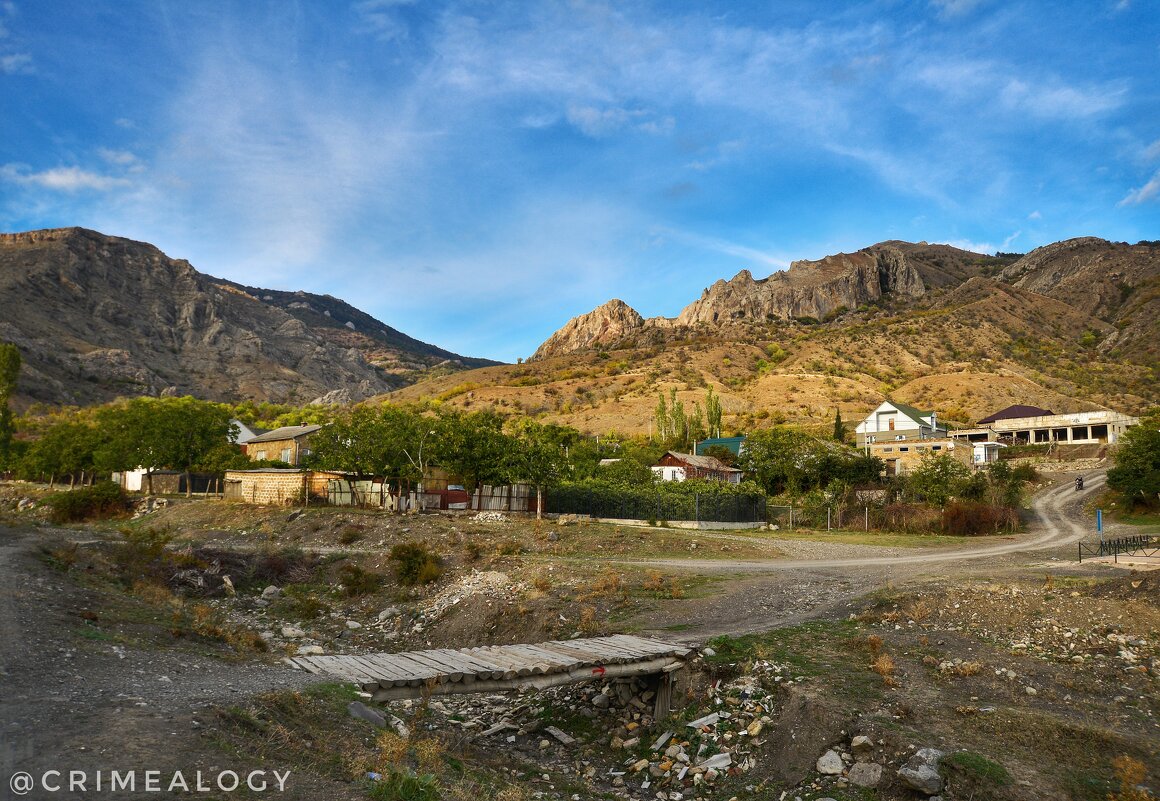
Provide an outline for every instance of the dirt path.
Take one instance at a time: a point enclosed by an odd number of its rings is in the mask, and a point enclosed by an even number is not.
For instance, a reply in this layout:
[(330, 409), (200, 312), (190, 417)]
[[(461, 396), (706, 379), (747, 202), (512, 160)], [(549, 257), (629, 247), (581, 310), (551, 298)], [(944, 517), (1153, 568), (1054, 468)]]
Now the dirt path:
[[(90, 782), (85, 792), (64, 790), (50, 794), (53, 799), (91, 798), (97, 771), (137, 771), (137, 781), (144, 782), (144, 770), (160, 770), (168, 778), (177, 770), (192, 778), (196, 771), (248, 771), (256, 768), (226, 756), (202, 738), (203, 725), (212, 720), (214, 705), (229, 705), (261, 692), (302, 685), (314, 680), (275, 661), (234, 664), (188, 650), (139, 648), (121, 645), (102, 636), (82, 615), (100, 607), (97, 596), (68, 577), (47, 567), (37, 558), (38, 531), (0, 527), (0, 799), (19, 798), (9, 785), (12, 775), (23, 771), (40, 778), (47, 771), (83, 771)], [(281, 797), (312, 797), (288, 792)], [(25, 797), (48, 798), (34, 791)]]
[(1003, 543), (884, 556), (858, 556), (847, 558), (743, 560), (622, 560), (618, 563), (664, 570), (688, 570), (710, 575), (732, 574), (725, 591), (713, 598), (671, 602), (636, 617), (630, 622), (645, 632), (689, 642), (701, 642), (713, 636), (747, 634), (827, 616), (842, 616), (853, 608), (855, 599), (879, 588), (915, 582), (939, 581), (952, 574), (956, 575), (1026, 569), (1028, 557), (1056, 552), (1055, 559), (1074, 557), (1068, 547), (1089, 535), (1094, 525), (1083, 521), (1082, 508), (1085, 501), (1105, 485), (1106, 475), (1101, 471), (1085, 475), (1085, 490), (1076, 492), (1071, 477), (1037, 495), (1032, 504), (1034, 518), (1025, 534), (1003, 538)]

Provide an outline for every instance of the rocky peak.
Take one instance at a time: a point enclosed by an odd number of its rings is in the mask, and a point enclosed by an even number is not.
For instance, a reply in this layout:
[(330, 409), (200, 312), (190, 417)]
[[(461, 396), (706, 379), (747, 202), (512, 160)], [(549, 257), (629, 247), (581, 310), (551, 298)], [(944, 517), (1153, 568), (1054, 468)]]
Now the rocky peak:
[(765, 279), (755, 281), (748, 270), (743, 270), (729, 282), (719, 281), (704, 291), (700, 299), (684, 309), (676, 320), (677, 325), (719, 324), (733, 321), (787, 319), (802, 317), (821, 319), (842, 307), (852, 309), (864, 303), (877, 300), (888, 292), (918, 297), (926, 291), (922, 277), (903, 252), (896, 247), (880, 245), (852, 254), (838, 254), (814, 261), (802, 260), (793, 262), (788, 271), (778, 272)]
[(539, 347), (532, 358), (537, 359), (574, 352), (590, 348), (614, 344), (643, 327), (645, 318), (621, 300), (613, 299), (592, 311), (572, 319)]

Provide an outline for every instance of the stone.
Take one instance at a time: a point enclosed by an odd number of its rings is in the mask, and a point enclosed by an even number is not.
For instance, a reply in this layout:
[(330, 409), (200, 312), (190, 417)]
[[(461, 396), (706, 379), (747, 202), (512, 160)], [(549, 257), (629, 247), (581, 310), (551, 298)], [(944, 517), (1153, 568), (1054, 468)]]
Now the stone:
[(305, 636), (305, 632), (301, 629), (297, 627), (289, 625), (281, 627), (281, 635), (288, 639), (298, 639)]
[(870, 737), (862, 735), (857, 735), (851, 739), (851, 750), (856, 758), (868, 757), (873, 754), (874, 748), (874, 743)]
[(348, 713), (354, 718), (364, 720), (379, 728), (387, 728), (387, 722), (385, 717), (380, 714), (359, 701), (353, 701), (348, 706)]
[(267, 601), (279, 598), (283, 591), (278, 587), (273, 585), (269, 585), (262, 590), (261, 598), (267, 600)]
[(324, 654), (324, 650), (321, 646), (315, 645), (303, 645), (298, 648), (297, 654), (301, 656), (315, 656)]
[(611, 698), (603, 693), (599, 693), (593, 697), (591, 701), (593, 706), (599, 709), (608, 709), (611, 703)]
[(844, 768), (844, 764), (839, 754), (835, 750), (830, 750), (817, 759), (816, 768), (819, 773), (826, 775), (840, 775)]
[(861, 787), (874, 787), (878, 785), (881, 780), (883, 769), (881, 764), (870, 762), (863, 762), (853, 765), (850, 769), (848, 775), (848, 779), (851, 783)]
[(345, 624), (348, 629), (353, 630), (362, 629), (362, 624), (357, 621), (351, 620), (347, 620)]
[(713, 657), (716, 655), (716, 651), (712, 647), (707, 647), (701, 650), (702, 656), (709, 657)]
[(910, 757), (906, 765), (899, 769), (897, 774), (905, 785), (928, 796), (935, 795), (943, 789), (943, 780), (937, 769), (939, 761), (943, 755), (941, 751), (931, 748), (922, 748)]

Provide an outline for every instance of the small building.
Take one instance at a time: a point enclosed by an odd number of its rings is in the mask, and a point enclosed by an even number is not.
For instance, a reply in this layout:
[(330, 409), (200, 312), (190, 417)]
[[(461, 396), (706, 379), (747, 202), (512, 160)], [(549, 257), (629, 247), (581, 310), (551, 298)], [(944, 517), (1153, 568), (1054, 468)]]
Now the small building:
[(969, 466), (973, 465), (973, 446), (969, 444), (946, 437), (941, 439), (905, 440), (872, 442), (864, 446), (871, 455), (882, 459), (886, 466), (887, 475), (903, 475), (912, 471), (925, 456), (947, 454)]
[(999, 460), (999, 450), (1006, 447), (1001, 443), (990, 441), (976, 442), (971, 443), (972, 451), (972, 462), (975, 467), (983, 467), (994, 463)]
[(328, 500), (331, 481), (346, 478), (342, 473), (326, 471), (310, 471), (282, 468), (260, 468), (251, 470), (226, 470), (224, 481), (224, 499), (262, 505), (297, 505), (311, 499)]
[(284, 462), (291, 465), (299, 465), (303, 457), (310, 455), (309, 441), (311, 436), (322, 427), (318, 425), (301, 425), (283, 427), (258, 435), (248, 441), (244, 446), (247, 457), (256, 461), (271, 460)]
[(670, 451), (665, 453), (652, 468), (653, 474), (663, 481), (683, 481), (691, 479), (703, 479), (720, 481), (732, 484), (740, 484), (743, 471), (728, 466), (714, 457), (674, 452)]
[(726, 449), (730, 451), (736, 456), (740, 456), (745, 448), (746, 436), (737, 436), (735, 437), (726, 437), (710, 438), (696, 442), (694, 448), (695, 455), (705, 455), (707, 451), (711, 448), (717, 447)]
[(994, 441), (998, 438), (998, 434), (991, 428), (987, 426), (980, 426), (975, 428), (961, 429), (953, 429), (948, 432), (950, 437), (959, 440), (972, 443)]
[(1053, 411), (1029, 405), (1016, 404), (994, 413), (978, 421), (976, 425), (985, 426), (1000, 421), (1023, 418), (1051, 416), (1055, 415)]
[[(1138, 424), (1140, 419), (1117, 412), (1106, 410), (1061, 414), (1054, 414), (1034, 407), (1014, 406), (994, 414), (979, 423), (986, 422), (1000, 438), (1007, 439), (1016, 444), (1115, 444), (1123, 433), (1130, 427)], [(1047, 414), (1022, 414), (1029, 410), (1035, 412), (1048, 412)]]
[(940, 425), (935, 412), (923, 412), (912, 406), (891, 401), (885, 401), (856, 426), (856, 445), (861, 448), (880, 442), (894, 442), (910, 440), (939, 439), (947, 437), (948, 431), (946, 425)]

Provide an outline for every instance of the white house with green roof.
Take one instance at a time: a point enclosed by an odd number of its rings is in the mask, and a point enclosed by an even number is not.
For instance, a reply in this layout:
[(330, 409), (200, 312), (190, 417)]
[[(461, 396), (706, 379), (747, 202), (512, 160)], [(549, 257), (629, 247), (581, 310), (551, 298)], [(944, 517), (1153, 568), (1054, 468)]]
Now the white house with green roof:
[(908, 405), (891, 401), (884, 401), (856, 426), (856, 441), (859, 448), (872, 444), (893, 441), (939, 439), (947, 437), (948, 431), (947, 427), (938, 423), (936, 412), (925, 412)]

